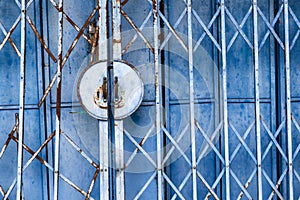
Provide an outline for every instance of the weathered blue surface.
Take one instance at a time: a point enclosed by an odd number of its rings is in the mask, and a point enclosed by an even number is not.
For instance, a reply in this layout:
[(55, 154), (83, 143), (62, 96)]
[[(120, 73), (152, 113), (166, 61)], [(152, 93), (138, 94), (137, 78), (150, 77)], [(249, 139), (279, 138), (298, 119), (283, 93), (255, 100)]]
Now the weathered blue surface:
[[(255, 174), (247, 190), (253, 199), (257, 199), (256, 161), (251, 158), (256, 159), (255, 103), (253, 51), (239, 33), (227, 52), (227, 83), (228, 107), (231, 198), (236, 200), (241, 190), (239, 183), (232, 177), (236, 176), (243, 187), (251, 175)], [(25, 144), (33, 150), (38, 149), (43, 141), (55, 130), (55, 115), (56, 91), (54, 86), (43, 107), (38, 109), (37, 104), (46, 86), (58, 67), (42, 49), (31, 28), (27, 24), (27, 48), (25, 114)], [(173, 34), (161, 53), (162, 73), (162, 123), (175, 141), (190, 122), (188, 54)], [(63, 69), (62, 88), (62, 131), (66, 134), (91, 158), (97, 163), (99, 156), (98, 121), (90, 117), (83, 110), (78, 111), (78, 101), (76, 95), (76, 85), (78, 76), (85, 65), (90, 48), (88, 43), (81, 37)], [(262, 46), (263, 38), (269, 29), (259, 14), (258, 19), (259, 57), (260, 113), (262, 120), (274, 135), (279, 126), (286, 119), (285, 100), (286, 91), (285, 84), (284, 52), (274, 37), (270, 36)], [(221, 54), (207, 35), (193, 55), (194, 60), (195, 118), (203, 130), (210, 136), (222, 119), (222, 86), (220, 82)], [(145, 93), (141, 107), (130, 117), (124, 120), (124, 127), (139, 144), (151, 126), (155, 126), (155, 96), (153, 55), (139, 36), (122, 58), (135, 66), (140, 72), (145, 84)], [(18, 112), (19, 94), (19, 59), (8, 41), (0, 52), (0, 148), (4, 144), (10, 131), (14, 125), (14, 114)], [(286, 169), (287, 146), (286, 127), (282, 129), (276, 139), (284, 153), (283, 157), (274, 144), (268, 153), (264, 154), (271, 139), (265, 127), (261, 123), (261, 135), (263, 162), (263, 199), (267, 199), (273, 190), (267, 179), (272, 180), (275, 186)], [(95, 170), (61, 135), (60, 172), (79, 187), (87, 192)], [(36, 1), (29, 7), (28, 14), (44, 39), (55, 56), (57, 52), (58, 31), (57, 11), (49, 1)], [(35, 159), (24, 173), (24, 191), (25, 199), (53, 199), (53, 173)], [(142, 153), (138, 152), (137, 156), (125, 171), (125, 191), (126, 199), (133, 199), (156, 170)], [(175, 148), (164, 169), (165, 173), (178, 189), (188, 174), (187, 182), (180, 192), (187, 199), (192, 199), (192, 179), (189, 174), (191, 167)], [(300, 68), (299, 64), (300, 44), (298, 38), (291, 50), (291, 79), (292, 113), (296, 122), (300, 122)], [(16, 175), (17, 165), (17, 144), (11, 141), (4, 155), (0, 160), (0, 184), (6, 192)], [(210, 147), (196, 167), (211, 187), (224, 168), (224, 164)], [(80, 28), (83, 24), (95, 5), (95, 1), (64, 0), (64, 11)], [(139, 28), (153, 7), (147, 1), (131, 0), (122, 8)], [(0, 20), (7, 32), (18, 16), (19, 10), (14, 2), (0, 1)], [(218, 3), (214, 1), (194, 0), (192, 6), (206, 26), (217, 10)], [(224, 4), (239, 25), (252, 5), (252, 1), (226, 0)], [(185, 2), (177, 0), (165, 0), (163, 13), (173, 27), (185, 8)], [(82, 195), (61, 179), (59, 185), (59, 199), (84, 199)], [(268, 20), (277, 14), (278, 9), (281, 5), (281, 0), (272, 4), (267, 0), (258, 1), (258, 6)], [(64, 56), (77, 34), (76, 30), (64, 19), (63, 48)], [(294, 166), (295, 172), (300, 173), (300, 155), (296, 150), (300, 142), (300, 132), (292, 122)], [(154, 128), (143, 147), (156, 163), (156, 137)], [(175, 28), (183, 42), (187, 45), (188, 24), (186, 14)], [(123, 48), (136, 32), (122, 16)], [(157, 199), (157, 183), (155, 177), (139, 199)], [(188, 129), (179, 144), (188, 159), (191, 160), (190, 129)], [(54, 166), (54, 139), (39, 156), (48, 161), (49, 165)], [(251, 13), (242, 29), (249, 41), (253, 46), (253, 17)], [(194, 46), (204, 31), (196, 17), (192, 16), (192, 26)], [(226, 19), (226, 39), (229, 44), (237, 29), (227, 14)], [(197, 128), (196, 133), (196, 146), (197, 158), (202, 154), (205, 144), (203, 134)], [(125, 134), (124, 135), (125, 163), (136, 147)], [(143, 33), (153, 46), (153, 18), (150, 16)], [(220, 15), (209, 30), (220, 45)], [(213, 143), (224, 158), (224, 137), (222, 130)], [(290, 14), (290, 45), (300, 30)], [(197, 193), (199, 199), (204, 199), (208, 192), (202, 181), (197, 177)], [(282, 12), (275, 29), (284, 44), (284, 20)], [(225, 199), (225, 175), (215, 187), (216, 194)], [(289, 191), (288, 176), (286, 173), (279, 190), (287, 200)], [(172, 147), (171, 141), (164, 132), (162, 139), (165, 156)], [(299, 0), (290, 0), (290, 6), (296, 16), (300, 19)], [(176, 193), (165, 179), (164, 193), (167, 200)], [(20, 24), (11, 37), (19, 49), (20, 46)], [(297, 200), (300, 195), (298, 176), (294, 175), (294, 196)], [(166, 23), (162, 22), (161, 41), (171, 32)], [(99, 199), (99, 177), (91, 194), (94, 199)], [(243, 145), (235, 152), (240, 143), (237, 133), (242, 138), (248, 129), (248, 135), (244, 139), (247, 149)], [(24, 151), (24, 163), (31, 157), (28, 152)], [(16, 188), (8, 198), (15, 199)], [(0, 41), (4, 40), (4, 35), (0, 33)], [(244, 193), (243, 199), (247, 199)]]

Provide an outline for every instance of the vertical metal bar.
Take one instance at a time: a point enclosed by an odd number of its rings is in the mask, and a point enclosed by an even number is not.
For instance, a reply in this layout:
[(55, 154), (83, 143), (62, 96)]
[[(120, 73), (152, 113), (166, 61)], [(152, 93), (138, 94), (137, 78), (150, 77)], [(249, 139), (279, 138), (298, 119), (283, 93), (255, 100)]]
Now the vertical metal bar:
[(192, 26), (192, 16), (191, 12), (192, 8), (192, 4), (191, 0), (187, 0), (187, 9), (188, 29), (188, 51), (189, 71), (189, 95), (190, 123), (190, 129), (191, 139), (192, 159), (192, 169), (193, 191), (193, 199), (196, 200), (197, 198), (197, 184), (196, 155), (196, 145), (195, 130), (195, 126), (194, 99), (194, 83), (193, 62), (193, 47)]
[(112, 0), (107, 0), (107, 17), (106, 15), (107, 21), (106, 20), (107, 30), (107, 83), (108, 87), (107, 88), (108, 92), (107, 99), (107, 107), (108, 125), (109, 159), (109, 169), (108, 167), (109, 173), (109, 199), (112, 200), (116, 198), (115, 189), (116, 186), (115, 181), (116, 174), (115, 171), (115, 151), (114, 147), (115, 143), (115, 131), (114, 108), (114, 77), (113, 54), (113, 9)]
[(153, 18), (153, 27), (154, 49), (154, 61), (155, 83), (155, 99), (156, 121), (156, 128), (157, 150), (157, 183), (158, 195), (157, 199), (162, 200), (163, 198), (163, 193), (162, 166), (161, 162), (162, 158), (162, 154), (161, 156), (162, 151), (161, 144), (162, 144), (161, 137), (162, 132), (161, 129), (160, 109), (161, 105), (160, 98), (160, 80), (159, 59), (159, 53), (158, 55), (159, 47), (159, 43), (158, 39), (159, 33), (158, 12), (159, 6), (158, 0), (152, 0)]
[[(270, 79), (271, 89), (270, 93), (271, 99), (271, 108), (270, 112), (271, 116), (271, 129), (272, 133), (276, 133), (276, 100), (277, 102), (276, 95), (276, 80), (275, 57), (275, 47), (274, 38), (270, 36), (269, 40), (270, 44), (269, 43), (270, 63)], [(272, 155), (272, 159), (271, 163), (272, 169), (272, 178), (273, 182), (277, 182), (277, 158), (276, 147), (272, 146), (272, 151), (271, 149)], [(269, 1), (269, 6), (270, 8), (269, 13), (270, 17), (270, 21), (274, 21), (275, 12), (274, 1)]]
[(285, 44), (285, 60), (286, 80), (286, 105), (287, 133), (288, 153), (288, 166), (289, 172), (288, 170), (289, 176), (289, 199), (292, 200), (294, 199), (293, 190), (293, 159), (292, 140), (291, 119), (291, 114), (292, 116), (291, 109), (291, 93), (290, 72), (290, 55), (289, 34), (289, 7), (288, 0), (284, 0), (284, 24)]
[(259, 89), (259, 62), (258, 41), (258, 19), (257, 4), (257, 0), (253, 0), (253, 28), (254, 48), (254, 63), (255, 83), (255, 111), (256, 129), (257, 155), (258, 185), (258, 200), (262, 200), (262, 168), (261, 149), (261, 137), (260, 116), (260, 99), (259, 94), (260, 96)]
[[(43, 32), (42, 37), (43, 35), (43, 39), (46, 43), (48, 47), (49, 45), (49, 40), (48, 36), (49, 32), (48, 25), (48, 15), (47, 11), (48, 7), (48, 0), (43, 0), (42, 3), (42, 26)], [(52, 122), (51, 102), (50, 98), (46, 98), (45, 100), (45, 104), (42, 106), (45, 106), (46, 119), (45, 123), (46, 127), (46, 136), (52, 132), (53, 131)], [(42, 50), (43, 58), (44, 82), (44, 86), (48, 86), (50, 82), (50, 60), (48, 54), (45, 54)], [(53, 199), (53, 192), (51, 192), (55, 189), (53, 188), (54, 184), (53, 179), (54, 174), (47, 168), (48, 180), (48, 199)], [(53, 140), (51, 140), (50, 144), (46, 146), (48, 158), (47, 159), (48, 163), (53, 163), (54, 153), (52, 144)]]
[(59, 172), (60, 144), (61, 118), (61, 110), (60, 106), (61, 102), (61, 89), (62, 69), (62, 61), (63, 41), (63, 0), (59, 0), (58, 3), (58, 53), (57, 72), (57, 76), (56, 97), (56, 119), (55, 140), (55, 148), (54, 169), (54, 200), (58, 200), (59, 180)]
[(225, 5), (224, 0), (221, 0), (221, 29), (221, 35), (222, 55), (222, 81), (223, 111), (224, 131), (225, 160), (225, 164), (226, 188), (226, 200), (230, 200), (230, 170), (229, 149), (229, 143), (228, 124), (228, 120), (227, 99), (227, 55), (226, 48), (227, 50), (226, 43), (226, 32), (225, 27), (226, 29), (225, 18)]
[[(99, 119), (99, 152), (100, 174), (100, 200), (105, 200), (109, 199), (109, 179), (108, 168), (109, 164), (108, 163), (108, 122), (106, 121), (100, 121)], [(107, 59), (107, 37), (106, 39), (107, 33), (106, 18), (107, 14), (106, 11), (107, 3), (106, 5), (106, 0), (97, 0), (98, 5), (100, 9), (99, 12), (98, 25), (99, 29), (98, 44), (98, 58), (99, 60), (103, 60)]]
[(112, 0), (113, 8), (113, 59), (121, 59), (121, 50), (122, 52), (121, 45), (121, 9), (120, 0)]
[(19, 108), (19, 126), (18, 130), (19, 134), (18, 151), (18, 159), (17, 164), (18, 162), (17, 171), (17, 195), (16, 199), (19, 200), (23, 199), (22, 195), (23, 173), (23, 150), (22, 145), (23, 147), (24, 127), (24, 116), (25, 94), (25, 77), (26, 55), (26, 0), (22, 0), (21, 3), (21, 48), (20, 69), (20, 81)]
[[(124, 154), (123, 141), (123, 121), (121, 120), (116, 120), (115, 123), (117, 125), (115, 131), (115, 150), (116, 164), (116, 199), (121, 200), (125, 199), (124, 182), (124, 171), (122, 168), (124, 165), (124, 157), (123, 152)], [(121, 8), (120, 1), (118, 0), (112, 0), (113, 8), (113, 59), (116, 60), (120, 60), (121, 58), (121, 50), (122, 52), (121, 43)]]
[[(35, 16), (40, 16), (35, 19), (36, 20), (38, 25), (39, 25), (39, 30), (37, 30), (41, 33), (41, 37), (44, 42), (44, 43), (47, 47), (47, 40), (43, 40), (46, 38), (42, 38), (45, 33), (41, 31), (43, 31), (43, 23), (47, 23), (47, 20), (43, 21), (43, 18), (41, 18), (43, 15), (44, 10), (48, 8), (44, 7), (43, 2), (39, 1), (35, 1), (35, 6), (40, 9), (35, 9)], [(47, 127), (45, 105), (44, 103), (39, 109), (40, 124), (40, 146), (46, 140), (47, 136), (47, 130), (46, 132)], [(41, 176), (42, 182), (43, 199), (49, 199), (49, 184), (48, 169), (45, 167), (41, 166), (42, 178)], [(38, 67), (37, 69), (38, 75), (38, 79), (37, 83), (38, 87), (38, 97), (39, 99), (43, 96), (44, 90), (43, 92), (44, 84), (44, 67)], [(43, 48), (40, 44), (39, 40), (37, 38), (36, 40), (37, 62), (37, 66), (43, 66), (44, 62), (44, 56)], [(46, 158), (47, 156), (47, 148), (46, 148), (41, 151), (41, 157)]]

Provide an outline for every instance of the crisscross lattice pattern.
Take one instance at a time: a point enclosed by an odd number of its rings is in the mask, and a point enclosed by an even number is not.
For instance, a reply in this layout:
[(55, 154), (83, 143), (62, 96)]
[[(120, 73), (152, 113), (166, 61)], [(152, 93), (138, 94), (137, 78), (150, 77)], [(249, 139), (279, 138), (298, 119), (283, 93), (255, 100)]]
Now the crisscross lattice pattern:
[[(141, 107), (131, 116), (123, 121), (116, 121), (115, 149), (107, 149), (110, 145), (105, 123), (91, 118), (84, 112), (76, 112), (79, 106), (74, 91), (79, 73), (90, 63), (99, 60), (105, 60), (107, 55), (107, 1), (97, 0), (82, 1), (78, 0), (20, 0), (10, 1), (4, 0), (0, 2), (0, 93), (1, 140), (2, 146), (0, 154), (0, 195), (4, 199), (107, 199), (112, 191), (117, 199), (300, 199), (300, 127), (299, 122), (300, 78), (300, 67), (297, 61), (300, 50), (299, 38), (300, 32), (300, 13), (297, 9), (300, 5), (296, 0), (261, 1), (255, 0), (242, 1), (236, 0), (112, 0), (113, 30), (113, 59), (122, 59), (132, 63), (141, 74), (145, 84), (144, 98)], [(115, 154), (115, 177), (110, 177), (109, 154)], [(114, 186), (109, 182), (113, 178)]]

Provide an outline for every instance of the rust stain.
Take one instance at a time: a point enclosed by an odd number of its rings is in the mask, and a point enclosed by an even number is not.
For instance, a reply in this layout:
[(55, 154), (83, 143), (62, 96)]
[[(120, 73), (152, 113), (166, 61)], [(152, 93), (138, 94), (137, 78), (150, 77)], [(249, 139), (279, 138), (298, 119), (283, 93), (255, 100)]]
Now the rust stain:
[(117, 43), (121, 43), (121, 39), (113, 39), (113, 43), (116, 44)]
[(157, 11), (157, 0), (152, 0), (153, 5), (153, 9), (156, 13)]
[(41, 44), (42, 46), (49, 55), (52, 60), (53, 60), (56, 64), (57, 60), (46, 44), (40, 35), (33, 22), (28, 16), (27, 19), (27, 20), (34, 33)]
[[(24, 149), (25, 150), (32, 155), (36, 154), (35, 153), (34, 151), (24, 144), (22, 145)], [(46, 161), (41, 158), (41, 157), (37, 155), (36, 158), (37, 159), (44, 165), (45, 165)], [(17, 143), (20, 141), (14, 136), (10, 137)]]
[(128, 2), (130, 0), (124, 0), (121, 4), (121, 6), (125, 6)]

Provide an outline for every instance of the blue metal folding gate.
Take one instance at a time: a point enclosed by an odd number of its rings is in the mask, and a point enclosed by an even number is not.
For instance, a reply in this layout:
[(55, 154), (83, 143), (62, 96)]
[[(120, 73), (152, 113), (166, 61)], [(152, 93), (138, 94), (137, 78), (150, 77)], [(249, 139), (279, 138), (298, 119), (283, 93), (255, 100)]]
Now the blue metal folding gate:
[[(115, 60), (123, 60), (133, 65), (140, 73), (144, 82), (144, 97), (141, 105), (135, 113), (123, 120), (116, 120), (113, 149), (109, 150), (110, 143), (105, 123), (90, 116), (82, 109), (77, 97), (77, 83), (81, 73), (91, 63), (107, 59), (107, 0), (14, 0), (1, 0), (0, 5), (0, 115), (1, 119), (0, 134), (0, 196), (6, 199), (107, 199), (112, 191), (117, 199), (300, 199), (300, 109), (300, 66), (297, 61), (300, 54), (299, 36), (300, 32), (300, 2), (296, 0), (141, 0), (112, 0), (113, 36), (113, 56)], [(115, 166), (109, 166), (109, 155), (115, 155)], [(108, 175), (111, 168), (115, 173), (114, 178)], [(109, 184), (113, 178), (114, 184)]]

